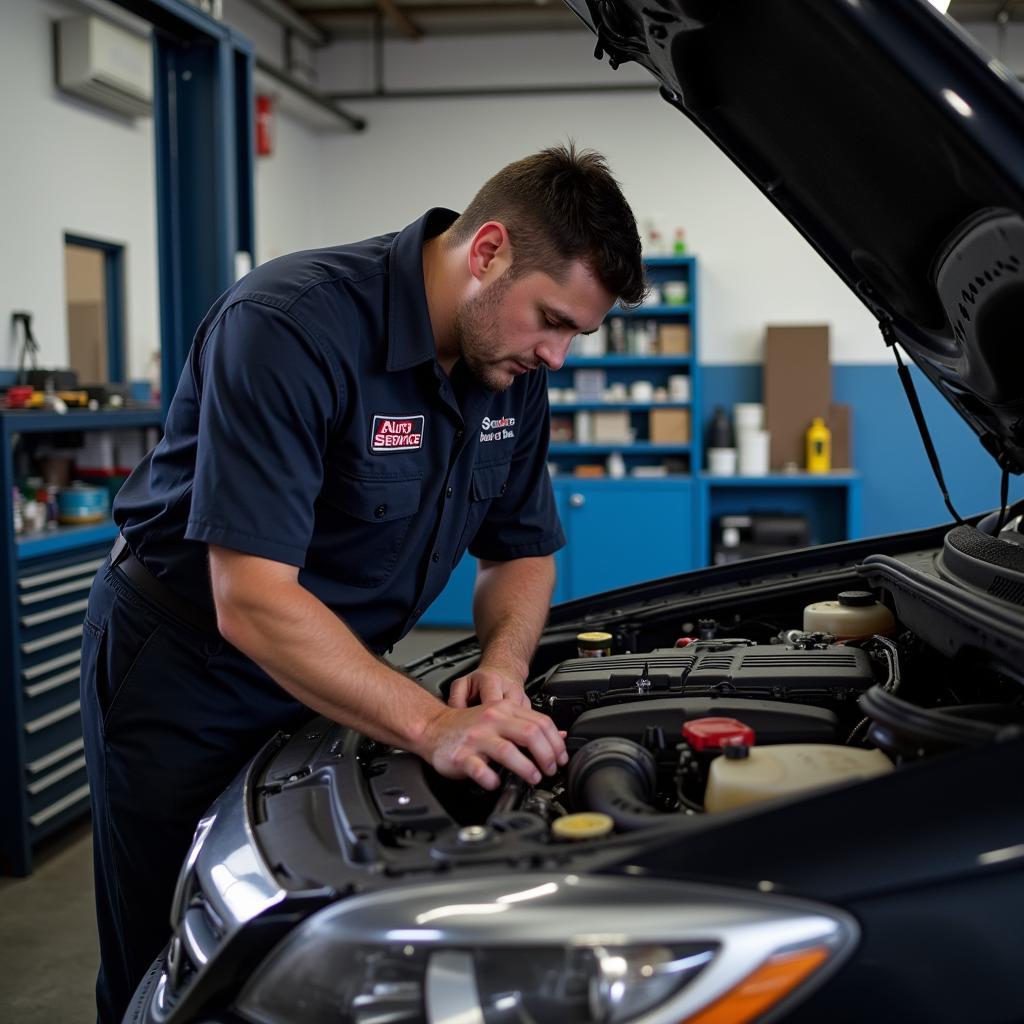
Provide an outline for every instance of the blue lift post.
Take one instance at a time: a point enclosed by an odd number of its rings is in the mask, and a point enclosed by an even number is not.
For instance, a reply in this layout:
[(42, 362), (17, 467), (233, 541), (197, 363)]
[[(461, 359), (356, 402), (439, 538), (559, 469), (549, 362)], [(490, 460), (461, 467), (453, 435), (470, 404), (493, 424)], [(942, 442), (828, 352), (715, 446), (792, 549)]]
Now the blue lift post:
[(185, 362), (194, 331), (215, 299), (236, 280), (236, 254), (254, 255), (253, 49), (246, 38), (181, 0), (115, 0), (121, 6), (154, 25), (154, 123), (156, 146), (162, 383), (164, 413)]

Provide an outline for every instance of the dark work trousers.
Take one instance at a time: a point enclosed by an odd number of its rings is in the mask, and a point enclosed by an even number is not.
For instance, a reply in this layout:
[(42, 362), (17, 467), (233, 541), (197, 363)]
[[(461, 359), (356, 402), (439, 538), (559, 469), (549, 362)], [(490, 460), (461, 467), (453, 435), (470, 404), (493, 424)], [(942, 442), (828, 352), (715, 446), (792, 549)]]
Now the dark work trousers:
[(213, 633), (207, 636), (147, 602), (116, 567), (101, 568), (91, 590), (84, 626), (81, 670), (82, 714), (93, 817), (95, 888), (101, 964), (96, 986), (99, 1024), (119, 1024), (139, 981), (168, 941), (171, 930), (169, 915), (176, 879), (199, 818), (244, 765), (278, 729), (290, 729), (309, 713), (247, 658)]

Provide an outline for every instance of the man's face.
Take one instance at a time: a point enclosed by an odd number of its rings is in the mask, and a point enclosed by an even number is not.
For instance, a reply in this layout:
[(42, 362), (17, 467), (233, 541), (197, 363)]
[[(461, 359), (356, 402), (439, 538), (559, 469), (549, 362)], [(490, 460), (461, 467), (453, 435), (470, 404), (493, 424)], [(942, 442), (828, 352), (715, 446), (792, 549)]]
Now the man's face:
[(556, 370), (563, 364), (572, 338), (579, 333), (591, 333), (596, 330), (614, 302), (614, 298), (584, 264), (575, 261), (561, 284), (543, 272), (535, 271), (514, 279), (507, 271), (462, 305), (455, 317), (455, 337), (460, 356), (473, 376), (490, 390), (499, 392), (507, 389), (517, 376), (543, 365)]

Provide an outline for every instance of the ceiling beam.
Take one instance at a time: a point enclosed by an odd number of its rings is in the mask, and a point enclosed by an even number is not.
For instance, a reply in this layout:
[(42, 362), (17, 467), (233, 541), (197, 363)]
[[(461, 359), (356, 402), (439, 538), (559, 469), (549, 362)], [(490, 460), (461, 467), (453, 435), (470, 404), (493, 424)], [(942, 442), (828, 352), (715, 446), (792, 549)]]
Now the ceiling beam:
[(420, 39), (423, 34), (421, 30), (398, 5), (394, 0), (377, 0), (377, 4), (382, 11), (395, 22), (399, 30), (409, 39), (414, 41)]

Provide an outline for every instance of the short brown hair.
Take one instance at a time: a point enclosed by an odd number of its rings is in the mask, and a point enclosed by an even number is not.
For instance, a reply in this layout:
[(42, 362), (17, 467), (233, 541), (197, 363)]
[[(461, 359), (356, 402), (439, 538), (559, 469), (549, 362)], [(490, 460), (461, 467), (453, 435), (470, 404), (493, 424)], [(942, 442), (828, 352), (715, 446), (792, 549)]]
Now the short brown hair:
[(550, 147), (504, 167), (488, 180), (448, 231), (447, 243), (454, 247), (467, 242), (481, 225), (491, 220), (500, 221), (508, 231), (512, 248), (512, 274), (517, 277), (540, 269), (559, 280), (572, 262), (582, 261), (624, 306), (641, 303), (646, 291), (640, 241), (634, 216), (603, 156), (592, 150), (577, 150), (572, 142), (565, 146)]

